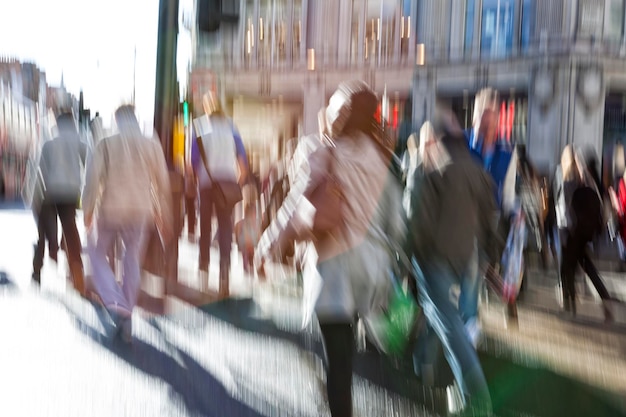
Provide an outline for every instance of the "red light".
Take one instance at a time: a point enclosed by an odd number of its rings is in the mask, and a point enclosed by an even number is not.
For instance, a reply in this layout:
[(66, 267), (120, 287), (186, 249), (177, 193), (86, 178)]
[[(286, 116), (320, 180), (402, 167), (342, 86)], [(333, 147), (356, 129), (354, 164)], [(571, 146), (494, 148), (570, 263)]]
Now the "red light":
[(398, 104), (394, 105), (392, 117), (392, 125), (393, 129), (397, 129), (398, 123), (398, 107), (397, 105)]
[(515, 104), (513, 100), (511, 100), (509, 104), (508, 110), (507, 112), (506, 135), (507, 141), (511, 142), (512, 129), (514, 124), (515, 112)]

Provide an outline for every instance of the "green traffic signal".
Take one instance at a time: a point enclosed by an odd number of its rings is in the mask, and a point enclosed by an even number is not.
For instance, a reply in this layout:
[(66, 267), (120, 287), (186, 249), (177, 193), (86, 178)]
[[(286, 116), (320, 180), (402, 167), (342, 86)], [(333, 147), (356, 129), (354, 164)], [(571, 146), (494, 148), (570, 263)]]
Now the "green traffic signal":
[(186, 100), (184, 103), (183, 101), (183, 118), (184, 126), (188, 126), (189, 118), (188, 104)]

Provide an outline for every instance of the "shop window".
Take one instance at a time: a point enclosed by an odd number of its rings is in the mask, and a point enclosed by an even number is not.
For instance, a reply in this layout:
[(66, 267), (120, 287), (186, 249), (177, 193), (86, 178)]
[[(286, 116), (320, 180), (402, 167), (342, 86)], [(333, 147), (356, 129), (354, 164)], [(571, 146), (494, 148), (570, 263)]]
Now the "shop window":
[(624, 24), (624, 0), (606, 0), (605, 7), (605, 18), (604, 35), (606, 41), (613, 42), (620, 42), (623, 36)]
[(535, 0), (522, 0), (522, 9), (520, 37), (520, 42), (521, 50), (525, 51), (529, 48), (531, 40), (532, 32), (532, 28), (534, 20), (535, 10)]
[(515, 0), (483, 0), (481, 32), (481, 52), (484, 56), (497, 57), (501, 57), (509, 55), (513, 49), (514, 29), (514, 22)]
[(476, 1), (474, 0), (468, 0), (466, 6), (465, 36), (465, 49), (466, 55), (471, 54), (474, 36), (475, 5)]

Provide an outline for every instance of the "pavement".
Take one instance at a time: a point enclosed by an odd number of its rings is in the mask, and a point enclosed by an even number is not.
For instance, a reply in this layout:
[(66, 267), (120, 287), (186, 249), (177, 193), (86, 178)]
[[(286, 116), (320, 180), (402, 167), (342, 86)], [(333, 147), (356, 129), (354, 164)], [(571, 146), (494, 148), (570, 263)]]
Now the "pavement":
[[(79, 297), (68, 283), (66, 263), (61, 256), (57, 265), (47, 258), (43, 269), (41, 289), (31, 284), (32, 245), (37, 233), (30, 213), (18, 207), (0, 209), (0, 289), (0, 415), (15, 416), (328, 416), (324, 387), (323, 347), (317, 327), (301, 328), (300, 288), (292, 269), (271, 266), (266, 283), (245, 275), (238, 256), (233, 251), (231, 299), (219, 300), (213, 291), (201, 293), (197, 271), (197, 245), (184, 239), (180, 241), (179, 284), (174, 290), (175, 296), (163, 296), (161, 280), (147, 276), (140, 306), (133, 318), (133, 344), (129, 348), (111, 338), (112, 324), (100, 306)], [(478, 349), (498, 416), (626, 416), (626, 319), (607, 326), (603, 323), (597, 300), (590, 295), (581, 297), (580, 315), (575, 319), (560, 313), (550, 275), (532, 270), (529, 289), (520, 308), (517, 326), (506, 320), (502, 303), (492, 297), (485, 297), (480, 310), (484, 336)], [(358, 351), (353, 379), (355, 416), (419, 416), (444, 415), (447, 401), (445, 383), (427, 388), (412, 373), (408, 359), (390, 360), (370, 350)], [(210, 268), (210, 288), (217, 289), (217, 270)], [(615, 274), (613, 291), (621, 292), (621, 275)]]

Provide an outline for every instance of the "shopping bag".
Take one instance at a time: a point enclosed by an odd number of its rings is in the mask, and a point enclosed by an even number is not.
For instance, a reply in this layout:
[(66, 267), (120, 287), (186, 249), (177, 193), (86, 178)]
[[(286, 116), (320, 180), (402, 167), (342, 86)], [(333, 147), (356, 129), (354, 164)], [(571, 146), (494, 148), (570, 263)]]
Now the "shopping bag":
[(396, 357), (401, 356), (405, 353), (420, 313), (420, 309), (414, 298), (403, 290), (397, 277), (394, 273), (390, 273), (391, 284), (388, 305), (378, 310), (364, 319), (367, 337), (378, 350), (390, 356)]
[(517, 297), (522, 282), (524, 271), (524, 260), (523, 253), (526, 242), (527, 234), (527, 230), (523, 212), (519, 209), (513, 220), (513, 224), (508, 236), (505, 249), (501, 259), (503, 286), (502, 297), (505, 302), (513, 302)]

